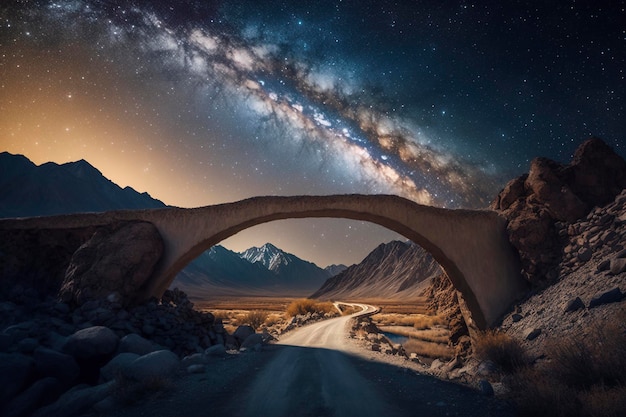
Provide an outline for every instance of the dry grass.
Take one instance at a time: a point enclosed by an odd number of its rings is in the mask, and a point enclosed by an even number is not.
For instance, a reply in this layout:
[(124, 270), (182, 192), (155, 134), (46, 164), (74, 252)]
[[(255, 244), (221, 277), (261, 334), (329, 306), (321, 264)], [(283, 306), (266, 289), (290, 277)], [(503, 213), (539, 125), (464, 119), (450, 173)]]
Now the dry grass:
[(482, 333), (473, 344), (474, 352), (479, 359), (491, 361), (499, 367), (502, 372), (509, 373), (515, 372), (525, 367), (529, 362), (523, 349), (519, 341), (502, 332), (490, 330)]
[(409, 326), (419, 330), (433, 328), (437, 326), (444, 326), (448, 324), (443, 317), (435, 315), (415, 314), (382, 313), (377, 314), (372, 316), (372, 320), (381, 326)]
[(254, 310), (248, 312), (245, 316), (241, 318), (241, 324), (245, 324), (249, 325), (257, 331), (265, 322), (268, 317), (268, 312), (259, 310)]
[(299, 315), (305, 315), (309, 313), (329, 314), (338, 313), (332, 302), (321, 302), (316, 300), (310, 299), (300, 299), (291, 302), (287, 307), (286, 311), (287, 315), (293, 317)]
[(403, 346), (407, 354), (414, 353), (419, 356), (432, 358), (434, 359), (438, 358), (442, 360), (449, 360), (453, 358), (454, 354), (453, 350), (444, 344), (425, 341), (411, 338), (411, 339), (403, 344)]
[(291, 302), (298, 298), (292, 297), (263, 297), (259, 296), (241, 297), (233, 297), (223, 296), (202, 300), (194, 301), (196, 308), (205, 311), (213, 312), (223, 310), (240, 310), (251, 311), (256, 310), (272, 312), (283, 312)]
[(547, 416), (598, 417), (612, 417), (623, 416), (626, 408), (626, 310), (622, 310), (610, 323), (592, 327), (588, 333), (574, 340), (557, 340), (548, 345), (547, 351), (548, 361), (531, 369), (527, 369), (514, 375), (511, 379), (512, 394), (518, 405), (519, 416), (539, 417)]

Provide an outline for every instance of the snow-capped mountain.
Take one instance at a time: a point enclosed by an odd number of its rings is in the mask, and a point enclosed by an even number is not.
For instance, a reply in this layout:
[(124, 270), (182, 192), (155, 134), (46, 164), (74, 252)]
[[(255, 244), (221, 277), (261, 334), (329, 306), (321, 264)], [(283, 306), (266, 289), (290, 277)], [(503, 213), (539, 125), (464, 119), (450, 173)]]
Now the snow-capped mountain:
[(305, 261), (294, 255), (283, 251), (269, 243), (259, 247), (252, 247), (240, 253), (241, 258), (245, 259), (254, 264), (258, 264), (262, 265), (277, 276), (283, 284), (293, 288), (317, 290), (326, 279), (330, 277), (328, 272), (311, 262)]

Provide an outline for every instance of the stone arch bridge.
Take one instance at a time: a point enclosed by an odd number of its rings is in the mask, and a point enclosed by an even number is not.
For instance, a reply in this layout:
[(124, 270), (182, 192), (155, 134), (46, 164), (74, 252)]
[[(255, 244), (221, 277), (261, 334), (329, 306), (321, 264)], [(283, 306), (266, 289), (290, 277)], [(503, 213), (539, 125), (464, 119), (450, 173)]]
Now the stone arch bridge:
[(168, 287), (180, 270), (204, 251), (223, 240), (249, 227), (276, 220), (298, 218), (344, 218), (372, 222), (397, 232), (428, 250), (443, 268), (462, 295), (473, 322), (479, 329), (495, 324), (499, 318), (526, 289), (525, 281), (521, 278), (518, 254), (507, 238), (505, 220), (493, 211), (453, 210), (424, 206), (400, 197), (387, 195), (336, 195), (331, 196), (257, 197), (237, 202), (190, 209), (170, 208), (143, 210), (130, 210), (33, 218), (0, 220), (0, 230), (73, 230), (97, 227), (124, 221), (146, 221), (155, 225), (163, 239), (164, 252), (147, 283), (141, 289), (140, 297), (160, 296)]

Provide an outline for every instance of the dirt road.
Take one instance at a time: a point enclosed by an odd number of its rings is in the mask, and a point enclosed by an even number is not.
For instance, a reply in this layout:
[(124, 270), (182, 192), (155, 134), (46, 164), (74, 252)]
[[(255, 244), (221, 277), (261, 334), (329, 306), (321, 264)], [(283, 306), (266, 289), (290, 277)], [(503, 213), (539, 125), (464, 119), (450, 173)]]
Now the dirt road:
[[(236, 358), (231, 355), (220, 361), (212, 362), (207, 373), (187, 376), (161, 398), (154, 399), (114, 413), (115, 417), (130, 416), (168, 416), (183, 415), (187, 417), (218, 415), (233, 417), (297, 417), (355, 416), (359, 417), (434, 416), (509, 416), (513, 415), (504, 403), (457, 384), (448, 383), (417, 373), (406, 367), (371, 358), (348, 337), (348, 323), (351, 317), (345, 316), (312, 324), (293, 331), (281, 338), (279, 343), (267, 346), (262, 352), (245, 353)], [(362, 305), (363, 314), (371, 313), (374, 307)]]
[[(261, 370), (237, 399), (239, 416), (350, 416), (369, 417), (394, 416), (507, 415), (501, 405), (490, 401), (474, 392), (456, 385), (444, 383), (409, 371), (384, 364), (369, 362), (358, 356), (358, 349), (348, 337), (348, 323), (352, 317), (375, 312), (374, 306), (360, 305), (362, 312), (317, 323), (293, 331), (280, 340), (276, 354)], [(431, 393), (424, 396), (423, 388)]]

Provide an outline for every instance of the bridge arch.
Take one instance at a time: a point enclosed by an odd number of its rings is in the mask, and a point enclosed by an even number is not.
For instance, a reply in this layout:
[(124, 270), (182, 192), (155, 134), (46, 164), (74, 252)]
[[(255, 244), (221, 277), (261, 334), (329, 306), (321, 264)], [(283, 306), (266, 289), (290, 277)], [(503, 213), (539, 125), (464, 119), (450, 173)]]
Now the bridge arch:
[(454, 285), (461, 293), (476, 326), (482, 328), (492, 325), (525, 290), (526, 286), (521, 278), (518, 255), (508, 241), (505, 220), (491, 210), (453, 210), (424, 206), (400, 197), (384, 195), (338, 195), (331, 196), (257, 197), (237, 202), (191, 209), (165, 209), (144, 211), (139, 217), (156, 225), (164, 239), (165, 253), (152, 278), (144, 290), (146, 297), (153, 295), (160, 296), (168, 287), (182, 268), (210, 247), (241, 231), (256, 225), (282, 219), (307, 218), (342, 218), (372, 222), (399, 233), (429, 251), (446, 272)]

